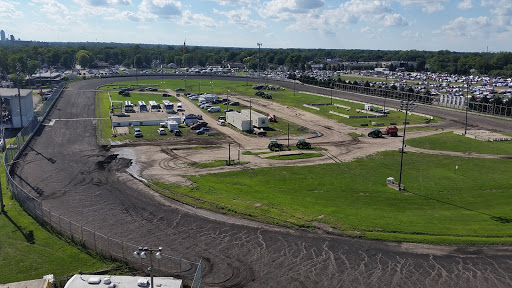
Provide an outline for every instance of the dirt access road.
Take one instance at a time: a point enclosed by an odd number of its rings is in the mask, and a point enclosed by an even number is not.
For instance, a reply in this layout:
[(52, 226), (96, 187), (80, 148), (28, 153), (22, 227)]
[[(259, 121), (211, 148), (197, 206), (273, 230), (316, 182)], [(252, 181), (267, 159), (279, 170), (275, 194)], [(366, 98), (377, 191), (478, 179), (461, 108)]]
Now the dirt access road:
[(131, 80), (125, 78), (74, 82), (64, 93), (49, 116), (48, 122), (55, 120), (53, 125), (42, 126), (15, 168), (15, 180), (42, 201), (44, 206), (61, 215), (105, 235), (137, 245), (164, 247), (166, 253), (195, 261), (201, 258), (207, 263), (204, 275), (205, 284), (210, 287), (506, 287), (512, 286), (512, 250), (508, 247), (479, 247), (435, 246), (362, 240), (328, 235), (318, 232), (296, 231), (228, 217), (218, 218), (214, 215), (204, 215), (150, 191), (141, 183), (126, 175), (125, 168), (131, 164), (121, 158), (105, 169), (100, 169), (98, 163), (111, 153), (99, 148), (96, 142), (94, 103), (94, 88), (107, 82)]

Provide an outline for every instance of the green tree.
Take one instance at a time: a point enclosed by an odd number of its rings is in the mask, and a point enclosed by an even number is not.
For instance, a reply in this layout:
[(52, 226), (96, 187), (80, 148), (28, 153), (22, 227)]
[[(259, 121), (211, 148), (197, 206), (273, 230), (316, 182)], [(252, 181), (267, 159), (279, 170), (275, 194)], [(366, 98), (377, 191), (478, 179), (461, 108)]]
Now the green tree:
[(92, 63), (92, 56), (90, 52), (86, 50), (81, 50), (77, 52), (76, 56), (76, 60), (82, 69), (88, 68)]

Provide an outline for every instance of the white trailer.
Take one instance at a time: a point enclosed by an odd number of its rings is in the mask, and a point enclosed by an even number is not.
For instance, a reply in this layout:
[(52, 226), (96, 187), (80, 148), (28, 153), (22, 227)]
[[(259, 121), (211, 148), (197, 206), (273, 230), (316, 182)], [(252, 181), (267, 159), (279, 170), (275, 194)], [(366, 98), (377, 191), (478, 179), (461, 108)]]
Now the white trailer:
[(148, 111), (147, 106), (145, 102), (141, 100), (142, 101), (138, 101), (139, 111), (139, 112), (143, 112)]
[(167, 113), (174, 113), (174, 107), (173, 103), (168, 100), (163, 100), (162, 102), (165, 110), (166, 110)]
[(179, 124), (181, 124), (181, 117), (177, 116), (169, 116), (171, 117), (167, 117), (167, 121), (173, 121)]
[(254, 127), (263, 128), (268, 128), (269, 126), (268, 116), (266, 116), (260, 113), (256, 112), (252, 110), (245, 109), (241, 111), (241, 114), (247, 118), (247, 119), (251, 119), (252, 123)]
[(131, 102), (129, 101), (125, 101), (124, 103), (124, 107), (125, 113), (134, 112), (133, 106)]
[(247, 118), (243, 115), (242, 114), (235, 111), (231, 111), (233, 112), (226, 112), (226, 122), (227, 122), (242, 131), (250, 131), (251, 129), (251, 124), (248, 118)]
[(169, 131), (172, 131), (179, 130), (179, 124), (177, 122), (173, 121), (166, 121), (167, 125), (167, 129), (168, 127)]
[(151, 100), (149, 102), (150, 107), (153, 112), (153, 110), (157, 110), (161, 109), (161, 108), (160, 104), (155, 101)]

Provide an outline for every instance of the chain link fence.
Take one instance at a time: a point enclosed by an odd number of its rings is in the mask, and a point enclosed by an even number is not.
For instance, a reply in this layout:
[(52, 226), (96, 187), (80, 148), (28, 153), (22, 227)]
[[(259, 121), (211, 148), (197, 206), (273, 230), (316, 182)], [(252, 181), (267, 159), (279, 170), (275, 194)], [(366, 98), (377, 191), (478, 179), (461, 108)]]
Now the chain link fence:
[[(72, 240), (73, 242), (88, 248), (105, 257), (125, 263), (138, 270), (145, 271), (149, 264), (133, 257), (133, 252), (138, 250), (139, 246), (119, 240), (95, 231), (53, 212), (48, 208), (43, 207), (42, 202), (35, 198), (14, 181), (11, 175), (11, 167), (18, 161), (18, 157), (23, 151), (33, 135), (45, 119), (51, 109), (59, 98), (66, 84), (61, 83), (48, 99), (35, 114), (35, 115), (7, 147), (4, 156), (4, 166), (6, 173), (7, 185), (13, 198), (17, 200), (24, 210), (42, 225), (48, 226), (62, 235)], [(157, 259), (153, 265), (153, 269), (156, 274), (173, 276), (180, 278), (186, 283), (190, 283), (191, 287), (198, 288), (202, 287), (202, 277), (203, 265), (202, 260), (198, 263), (186, 260), (181, 257), (172, 256), (163, 254), (161, 259)]]

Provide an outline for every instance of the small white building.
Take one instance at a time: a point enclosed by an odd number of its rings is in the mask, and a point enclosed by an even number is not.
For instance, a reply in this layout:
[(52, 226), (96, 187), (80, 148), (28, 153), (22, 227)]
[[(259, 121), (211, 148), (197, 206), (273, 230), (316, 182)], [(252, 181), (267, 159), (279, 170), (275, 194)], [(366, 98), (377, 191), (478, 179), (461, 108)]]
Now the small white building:
[(226, 122), (232, 125), (242, 131), (251, 131), (251, 123), (249, 120), (249, 118), (235, 111), (230, 111), (232, 112), (226, 112)]
[(20, 128), (25, 126), (34, 116), (34, 108), (32, 94), (32, 90), (28, 89), (20, 89), (21, 96), (18, 96), (18, 89), (12, 88), (0, 88), (0, 97), (2, 101), (4, 109), (3, 110), (3, 117), (5, 120), (5, 128)]
[[(75, 274), (66, 284), (63, 288), (111, 288), (115, 287), (120, 288), (150, 288), (151, 284), (150, 277), (130, 276), (120, 276), (114, 275), (110, 276), (106, 275), (83, 275)], [(154, 286), (161, 288), (183, 288), (183, 281), (172, 277), (153, 277)]]
[(269, 126), (268, 116), (266, 116), (253, 110), (250, 110), (246, 109), (241, 111), (241, 114), (246, 117), (246, 118), (251, 120), (254, 127), (263, 128), (268, 128)]

